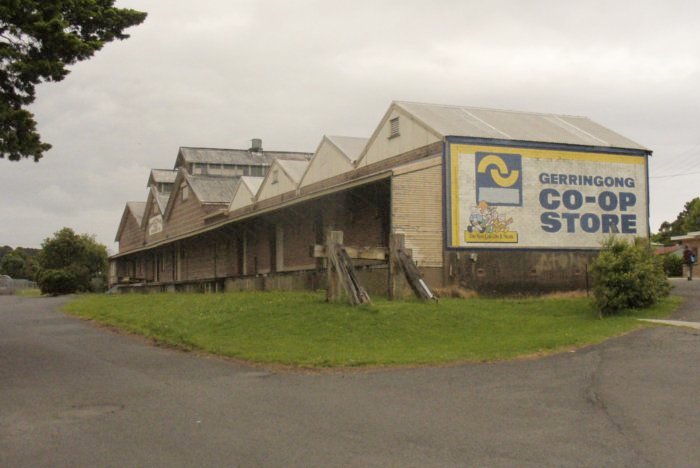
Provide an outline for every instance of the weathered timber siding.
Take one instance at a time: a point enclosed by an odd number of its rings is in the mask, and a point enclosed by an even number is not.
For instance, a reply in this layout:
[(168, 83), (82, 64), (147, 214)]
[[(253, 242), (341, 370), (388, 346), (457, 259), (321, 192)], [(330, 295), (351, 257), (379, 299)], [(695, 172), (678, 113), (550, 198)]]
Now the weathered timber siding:
[(181, 258), (183, 263), (181, 271), (182, 275), (181, 280), (194, 280), (214, 277), (214, 257), (213, 246), (208, 239), (198, 239), (194, 239), (185, 241), (181, 243)]
[(246, 256), (247, 274), (249, 275), (267, 273), (271, 272), (270, 234), (271, 226), (267, 221), (260, 220), (247, 234), (247, 252)]
[(191, 189), (187, 200), (182, 200), (180, 191), (174, 194), (177, 198), (174, 202), (170, 213), (168, 217), (164, 222), (164, 229), (163, 233), (165, 237), (174, 237), (195, 230), (204, 226), (204, 216), (225, 206), (226, 205), (201, 205)]
[(443, 246), (442, 191), (442, 165), (440, 159), (435, 158), (433, 164), (427, 168), (419, 162), (415, 164), (416, 171), (411, 171), (409, 167), (403, 168), (405, 172), (392, 177), (392, 227), (394, 232), (405, 234), (406, 247), (413, 250), (413, 258), (420, 267), (443, 267)]
[(315, 242), (315, 234), (313, 221), (313, 217), (306, 217), (300, 212), (295, 212), (296, 216), (286, 216), (284, 220), (280, 222), (283, 234), (283, 270), (291, 270), (315, 268), (315, 259), (309, 256), (309, 249)]
[(133, 215), (129, 214), (126, 223), (119, 240), (119, 252), (141, 247), (144, 240), (144, 234)]
[(218, 239), (216, 245), (216, 267), (217, 277), (229, 277), (239, 275), (237, 258), (238, 254), (237, 249), (237, 237), (233, 234), (225, 231)]

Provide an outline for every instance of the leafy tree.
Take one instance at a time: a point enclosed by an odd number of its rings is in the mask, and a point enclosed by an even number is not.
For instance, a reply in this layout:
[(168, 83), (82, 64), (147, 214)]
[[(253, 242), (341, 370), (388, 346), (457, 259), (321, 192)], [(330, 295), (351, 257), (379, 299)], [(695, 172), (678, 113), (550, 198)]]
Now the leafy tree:
[(107, 263), (107, 247), (96, 242), (93, 236), (85, 234), (78, 235), (71, 228), (64, 228), (54, 234), (53, 238), (47, 239), (42, 243), (42, 249), (38, 257), (39, 269), (37, 276), (38, 283), (44, 293), (55, 294), (90, 291), (93, 284), (104, 284), (106, 279)]
[(600, 253), (593, 262), (591, 270), (593, 282), (594, 305), (600, 315), (612, 315), (631, 308), (647, 308), (669, 293), (670, 289), (663, 266), (662, 259), (654, 255), (646, 239), (638, 239), (633, 243), (612, 237), (605, 242)]
[(658, 233), (652, 236), (652, 241), (664, 244), (672, 244), (671, 237), (685, 234), (692, 231), (700, 231), (700, 197), (697, 197), (685, 203), (684, 208), (677, 216), (673, 222), (664, 221), (660, 226)]
[(31, 251), (36, 249), (27, 249), (19, 248), (12, 250), (10, 247), (10, 251), (0, 259), (0, 274), (5, 274), (15, 278), (20, 278), (33, 280), (35, 276), (36, 266), (35, 255), (32, 255)]
[(43, 81), (60, 81), (69, 73), (66, 66), (89, 58), (105, 44), (116, 39), (122, 40), (130, 37), (122, 31), (144, 21), (146, 13), (133, 10), (113, 7), (114, 0), (1, 0), (0, 5), (0, 118), (0, 157), (15, 161), (28, 157), (38, 161), (51, 146), (42, 141), (37, 131), (33, 114), (24, 108), (35, 100), (35, 86)]
[(0, 247), (0, 259), (1, 261), (3, 257), (9, 253), (13, 251), (12, 247), (7, 245)]
[(12, 251), (4, 256), (0, 262), (0, 274), (8, 275), (13, 278), (25, 278), (24, 272), (25, 270), (25, 258), (16, 252)]

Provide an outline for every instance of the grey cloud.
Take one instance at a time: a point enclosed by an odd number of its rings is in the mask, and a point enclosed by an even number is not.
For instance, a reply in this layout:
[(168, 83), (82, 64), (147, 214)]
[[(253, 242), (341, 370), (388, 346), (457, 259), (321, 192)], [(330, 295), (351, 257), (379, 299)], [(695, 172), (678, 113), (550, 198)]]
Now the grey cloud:
[[(147, 10), (150, 17), (126, 41), (109, 44), (91, 60), (77, 64), (63, 82), (40, 85), (35, 111), (43, 137), (55, 146), (41, 163), (0, 161), (0, 180), (5, 204), (0, 205), (0, 244), (34, 245), (65, 224), (97, 235), (99, 241), (111, 245), (125, 201), (144, 199), (148, 167), (172, 167), (178, 146), (245, 147), (251, 138), (262, 137), (266, 148), (313, 151), (323, 134), (370, 135), (391, 100), (409, 100), (585, 115), (653, 149), (651, 176), (699, 166), (700, 158), (688, 159), (684, 152), (700, 143), (694, 122), (699, 103), (700, 44), (696, 24), (700, 6), (690, 2), (639, 1), (621, 8), (618, 2), (588, 1), (397, 1), (241, 1), (209, 0), (205, 5), (187, 0), (128, 0), (118, 5)], [(652, 227), (675, 216), (686, 200), (698, 194), (688, 178), (652, 179)]]

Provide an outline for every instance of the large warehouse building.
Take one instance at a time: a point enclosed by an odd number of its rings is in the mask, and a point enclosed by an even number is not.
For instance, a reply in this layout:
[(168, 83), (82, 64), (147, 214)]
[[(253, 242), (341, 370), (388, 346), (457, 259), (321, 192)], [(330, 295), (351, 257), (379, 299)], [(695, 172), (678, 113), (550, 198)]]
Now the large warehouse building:
[[(324, 136), (314, 154), (264, 151), (259, 139), (247, 150), (180, 148), (173, 170), (151, 170), (146, 202), (127, 202), (118, 231), (119, 253), (111, 257), (110, 283), (122, 289), (169, 290), (278, 289), (324, 287), (323, 260), (311, 257), (310, 246), (322, 243), (329, 230), (343, 231), (345, 246), (387, 247), (391, 234), (404, 234), (405, 244), (428, 284), (435, 288), (461, 287), (489, 294), (579, 289), (585, 287), (587, 268), (605, 238), (611, 235), (628, 238), (648, 236), (648, 149), (584, 117), (519, 112), (394, 101), (370, 138)], [(387, 287), (387, 263), (380, 260), (358, 260), (362, 280), (370, 292), (383, 294)]]

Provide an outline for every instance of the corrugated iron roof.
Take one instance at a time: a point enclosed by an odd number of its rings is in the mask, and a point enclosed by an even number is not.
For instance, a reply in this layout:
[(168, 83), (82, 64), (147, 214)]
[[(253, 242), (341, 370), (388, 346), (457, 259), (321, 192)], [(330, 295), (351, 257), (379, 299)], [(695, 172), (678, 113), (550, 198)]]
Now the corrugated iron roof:
[(368, 138), (338, 136), (326, 136), (344, 154), (351, 162), (355, 162), (359, 157), (368, 142)]
[(155, 183), (174, 183), (175, 179), (177, 176), (177, 170), (157, 169), (151, 169), (150, 175), (148, 180), (147, 187)]
[(201, 203), (230, 203), (234, 192), (235, 187), (240, 177), (195, 176), (188, 175), (187, 178), (188, 183)]
[(417, 103), (400, 101), (393, 103), (441, 136), (457, 136), (566, 144), (643, 150), (650, 151), (648, 148), (598, 124), (585, 117), (489, 109), (472, 107)]
[(685, 240), (689, 240), (693, 239), (700, 238), (700, 231), (695, 231), (691, 232), (688, 232), (688, 233), (684, 235), (674, 236), (671, 237), (671, 240), (678, 240), (680, 241)]
[(310, 161), (301, 161), (285, 159), (278, 159), (277, 162), (280, 166), (295, 184), (298, 184), (301, 179)]
[(267, 166), (271, 165), (274, 160), (280, 158), (300, 160), (308, 160), (313, 155), (309, 153), (272, 151), (252, 152), (248, 150), (233, 149), (200, 148), (186, 147), (180, 147), (175, 166), (176, 168), (185, 163), (235, 164), (240, 165), (258, 165)]

